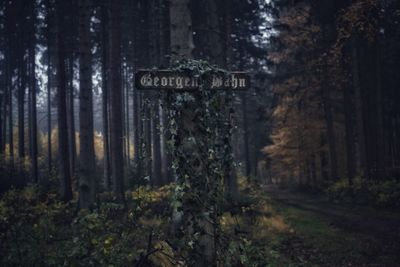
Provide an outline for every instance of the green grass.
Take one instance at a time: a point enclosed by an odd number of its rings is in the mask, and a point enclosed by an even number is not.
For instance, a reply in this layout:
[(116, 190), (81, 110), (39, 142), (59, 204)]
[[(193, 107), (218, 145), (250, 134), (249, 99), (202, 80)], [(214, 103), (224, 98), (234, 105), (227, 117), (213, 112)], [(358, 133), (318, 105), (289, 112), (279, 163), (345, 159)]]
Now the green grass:
[[(372, 236), (343, 230), (336, 227), (332, 224), (329, 218), (324, 218), (314, 212), (274, 202), (273, 206), (277, 213), (283, 216), (285, 220), (294, 230), (293, 235), (302, 240), (303, 244), (299, 244), (307, 249), (299, 249), (300, 254), (299, 257), (305, 257), (310, 260), (294, 266), (397, 266), (395, 262), (398, 262), (398, 256), (384, 249)], [(312, 254), (307, 257), (307, 252)]]
[(323, 258), (321, 261), (333, 264), (339, 264), (343, 262), (350, 252), (353, 253), (354, 248), (357, 248), (359, 244), (355, 244), (356, 240), (347, 234), (339, 230), (330, 227), (329, 222), (322, 220), (312, 212), (304, 211), (294, 208), (279, 209), (283, 212), (285, 218), (291, 226), (295, 229), (295, 233), (303, 238), (306, 245), (317, 248)]

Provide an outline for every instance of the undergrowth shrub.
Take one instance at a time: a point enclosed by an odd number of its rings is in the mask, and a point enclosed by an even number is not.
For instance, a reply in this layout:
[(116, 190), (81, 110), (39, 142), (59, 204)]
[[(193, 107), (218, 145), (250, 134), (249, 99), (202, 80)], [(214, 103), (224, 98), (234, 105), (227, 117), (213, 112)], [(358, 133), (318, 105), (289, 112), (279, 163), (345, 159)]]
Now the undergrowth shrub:
[[(180, 238), (170, 233), (172, 212), (171, 204), (175, 185), (171, 184), (155, 190), (145, 186), (125, 192), (127, 206), (114, 203), (115, 197), (110, 191), (98, 195), (100, 205), (94, 210), (90, 212), (86, 210), (77, 211), (76, 202), (64, 203), (58, 200), (56, 192), (44, 192), (40, 187), (31, 185), (19, 190), (9, 190), (0, 198), (0, 266), (160, 266), (167, 267), (188, 266), (187, 251), (179, 250), (175, 245)], [(273, 247), (267, 246), (270, 235), (279, 230), (270, 219), (273, 215), (268, 207), (268, 200), (260, 189), (242, 185), (241, 191), (243, 195), (230, 205), (225, 205), (225, 214), (221, 221), (222, 229), (218, 234), (220, 238), (218, 249), (219, 258), (221, 266), (267, 266), (272, 260)]]
[[(21, 190), (10, 190), (4, 194), (0, 200), (0, 266), (133, 266), (148, 249), (149, 235), (153, 236), (154, 242), (164, 237), (162, 236), (164, 221), (157, 222), (158, 229), (153, 229), (155, 224), (147, 225), (147, 221), (140, 218), (155, 214), (145, 209), (150, 209), (155, 202), (163, 202), (168, 195), (168, 188), (156, 193), (147, 193), (142, 189), (142, 193), (131, 198), (127, 198), (128, 208), (110, 201), (101, 205), (95, 210), (91, 212), (84, 210), (77, 212), (75, 202), (65, 203), (59, 201), (56, 194), (43, 193), (38, 186), (28, 186)], [(99, 198), (113, 200), (112, 194)]]
[(382, 207), (400, 207), (400, 181), (393, 179), (378, 181), (367, 180), (360, 177), (357, 177), (353, 182), (353, 187), (350, 186), (347, 179), (342, 179), (331, 185), (327, 190), (328, 195), (331, 200), (339, 202), (353, 201), (359, 204), (367, 204)]

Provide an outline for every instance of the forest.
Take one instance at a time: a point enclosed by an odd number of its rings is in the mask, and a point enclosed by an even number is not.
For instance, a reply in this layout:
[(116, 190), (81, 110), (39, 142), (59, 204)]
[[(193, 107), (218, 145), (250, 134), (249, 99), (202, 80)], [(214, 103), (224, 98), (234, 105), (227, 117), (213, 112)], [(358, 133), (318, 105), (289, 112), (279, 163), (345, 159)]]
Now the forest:
[(393, 0), (0, 0), (0, 266), (133, 266), (137, 267), (214, 266), (222, 267), (351, 266), (400, 266), (400, 12), (400, 1)]

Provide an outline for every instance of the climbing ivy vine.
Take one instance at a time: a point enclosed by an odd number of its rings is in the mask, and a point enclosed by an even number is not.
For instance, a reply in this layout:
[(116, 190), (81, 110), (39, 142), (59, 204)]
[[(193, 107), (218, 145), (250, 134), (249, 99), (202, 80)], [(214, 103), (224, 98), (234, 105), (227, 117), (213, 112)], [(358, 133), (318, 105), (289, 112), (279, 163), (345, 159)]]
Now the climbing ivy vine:
[[(179, 218), (179, 229), (181, 245), (187, 249), (191, 255), (187, 258), (196, 260), (208, 253), (216, 253), (219, 241), (219, 218), (224, 198), (224, 180), (229, 178), (232, 161), (232, 151), (230, 143), (231, 131), (230, 117), (233, 111), (232, 104), (233, 93), (230, 91), (212, 90), (206, 87), (211, 83), (212, 74), (229, 75), (227, 71), (223, 70), (204, 61), (186, 60), (180, 62), (174, 67), (174, 71), (183, 72), (199, 79), (200, 89), (193, 91), (182, 92), (177, 90), (165, 93), (165, 100), (168, 117), (168, 130), (170, 138), (168, 142), (168, 146), (173, 159), (172, 166), (177, 184), (175, 198), (173, 205)], [(216, 254), (211, 257), (216, 260)]]

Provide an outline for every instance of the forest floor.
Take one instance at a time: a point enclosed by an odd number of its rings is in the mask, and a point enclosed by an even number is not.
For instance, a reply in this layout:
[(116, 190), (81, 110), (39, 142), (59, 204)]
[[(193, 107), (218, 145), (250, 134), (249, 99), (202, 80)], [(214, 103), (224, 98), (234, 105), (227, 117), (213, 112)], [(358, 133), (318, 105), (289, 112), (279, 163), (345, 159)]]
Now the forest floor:
[[(76, 200), (70, 203), (58, 202), (56, 193), (50, 193), (35, 186), (29, 186), (21, 190), (11, 190), (0, 197), (0, 266), (162, 266), (166, 267), (191, 266), (187, 248), (183, 246), (181, 237), (170, 233), (173, 195), (175, 191), (174, 184), (155, 189), (145, 186), (126, 192), (127, 208), (113, 202), (113, 195), (109, 193), (100, 194), (102, 204), (92, 212), (82, 211), (76, 214)], [(239, 194), (231, 201), (225, 202), (218, 229), (218, 266), (231, 267), (298, 267), (303, 266), (340, 267), (344, 266), (367, 267), (400, 267), (400, 213), (388, 210), (356, 205), (333, 203), (321, 195), (312, 195), (280, 189), (274, 186), (261, 187), (249, 184), (242, 178), (239, 187)]]
[(347, 204), (335, 204), (330, 202), (324, 197), (282, 190), (275, 186), (271, 185), (263, 187), (276, 214), (284, 218), (284, 223), (290, 226), (290, 232), (282, 235), (276, 249), (279, 254), (277, 261), (270, 266), (282, 266), (286, 265), (295, 266), (400, 266), (400, 214), (392, 211), (378, 209)]

